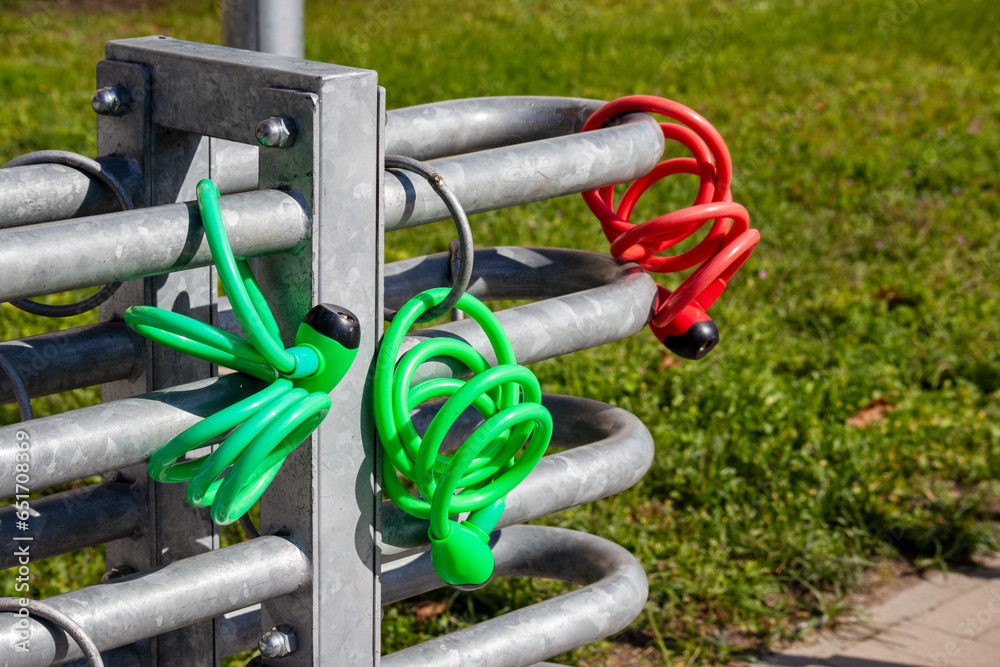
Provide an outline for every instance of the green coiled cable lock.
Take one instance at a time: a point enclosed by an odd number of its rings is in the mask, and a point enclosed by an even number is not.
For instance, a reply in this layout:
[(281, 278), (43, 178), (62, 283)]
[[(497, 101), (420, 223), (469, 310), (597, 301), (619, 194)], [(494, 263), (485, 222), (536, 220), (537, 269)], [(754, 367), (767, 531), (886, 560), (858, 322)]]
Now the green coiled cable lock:
[[(393, 502), (407, 513), (430, 521), (429, 534), (433, 567), (444, 582), (464, 590), (479, 588), (491, 580), (496, 562), (487, 543), (504, 510), (504, 498), (535, 468), (548, 446), (553, 431), (550, 412), (541, 405), (541, 389), (532, 371), (517, 364), (509, 338), (492, 312), (472, 294), (463, 293), (455, 306), (475, 319), (484, 330), (495, 351), (498, 362), (493, 368), (481, 354), (464, 341), (443, 337), (425, 339), (396, 361), (407, 330), (427, 311), (447, 298), (448, 288), (436, 288), (418, 294), (398, 311), (380, 344), (375, 375), (375, 421), (383, 447), (383, 487)], [(418, 367), (428, 360), (447, 356), (465, 365), (474, 375), (469, 381), (441, 377), (411, 384)], [(485, 419), (452, 455), (439, 452), (445, 435), (465, 409), (472, 407)], [(422, 402), (447, 397), (422, 436), (416, 431), (409, 413)], [(415, 482), (419, 497), (406, 489), (399, 474)], [(452, 521), (452, 515), (470, 512), (465, 521)]]
[[(161, 482), (188, 482), (186, 498), (194, 506), (211, 506), (211, 519), (221, 525), (232, 523), (248, 511), (272, 481), (287, 456), (317, 428), (331, 407), (329, 394), (345, 375), (357, 355), (361, 329), (357, 317), (345, 308), (327, 304), (313, 306), (300, 325), (291, 348), (284, 348), (276, 323), (246, 260), (236, 260), (225, 232), (218, 201), (219, 191), (210, 179), (199, 181), (196, 194), (205, 232), (221, 280), (247, 338), (234, 335), (188, 317), (152, 306), (134, 305), (123, 314), (127, 324), (141, 334), (174, 349), (218, 365), (240, 371), (272, 383), (261, 391), (208, 417), (172, 438), (149, 459), (149, 476)], [(191, 460), (182, 460), (192, 450), (221, 442), (220, 446), (210, 454)]]

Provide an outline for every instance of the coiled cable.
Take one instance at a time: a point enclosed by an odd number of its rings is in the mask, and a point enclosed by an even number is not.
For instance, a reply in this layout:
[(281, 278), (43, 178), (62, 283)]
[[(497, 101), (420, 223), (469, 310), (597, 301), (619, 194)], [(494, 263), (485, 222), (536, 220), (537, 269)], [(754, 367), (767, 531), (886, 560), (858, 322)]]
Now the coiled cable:
[[(479, 587), (492, 577), (493, 559), (487, 543), (489, 533), (499, 520), (506, 495), (530, 473), (545, 452), (552, 435), (552, 416), (541, 404), (541, 389), (532, 371), (517, 364), (509, 338), (492, 312), (471, 294), (462, 294), (456, 306), (477, 321), (487, 335), (498, 361), (495, 367), (465, 341), (442, 337), (423, 340), (396, 361), (407, 331), (424, 313), (444, 301), (450, 289), (436, 288), (418, 294), (400, 309), (385, 335), (378, 353), (375, 376), (375, 421), (384, 450), (383, 485), (388, 495), (403, 511), (430, 521), (429, 533), (434, 568), (445, 582), (458, 587)], [(435, 357), (448, 357), (465, 365), (474, 375), (470, 380), (439, 378), (411, 384), (419, 365)], [(485, 420), (453, 454), (440, 453), (442, 442), (460, 414), (471, 405)], [(417, 433), (409, 413), (422, 402), (447, 397), (423, 435)], [(412, 480), (419, 495), (410, 493), (398, 476)], [(451, 520), (452, 515), (471, 511), (469, 518), (459, 523)]]
[[(678, 335), (692, 324), (709, 319), (705, 312), (722, 293), (728, 282), (757, 246), (761, 236), (757, 230), (749, 228), (749, 214), (743, 206), (733, 202), (731, 193), (732, 163), (728, 149), (721, 135), (706, 119), (692, 109), (669, 99), (646, 95), (633, 95), (615, 100), (601, 107), (585, 123), (582, 131), (598, 129), (619, 115), (643, 111), (665, 115), (678, 123), (659, 123), (665, 139), (679, 142), (691, 152), (692, 158), (673, 158), (660, 162), (652, 171), (629, 185), (616, 209), (614, 199), (615, 185), (584, 192), (583, 198), (600, 223), (616, 258), (635, 262), (650, 272), (671, 273), (697, 267), (673, 292), (661, 285), (650, 326), (660, 340)], [(699, 189), (693, 204), (689, 207), (661, 215), (638, 224), (630, 223), (629, 219), (639, 198), (656, 182), (674, 174), (690, 174), (700, 177)], [(664, 257), (658, 254), (685, 240), (709, 222), (711, 226), (705, 237), (691, 249), (673, 256)], [(687, 308), (695, 312), (686, 313), (680, 329), (672, 324)], [(699, 358), (711, 348), (694, 350), (692, 358)]]
[[(149, 458), (148, 475), (161, 482), (187, 482), (186, 499), (194, 506), (211, 506), (211, 517), (218, 525), (230, 524), (246, 513), (273, 480), (287, 457), (316, 429), (331, 408), (329, 393), (349, 369), (357, 353), (360, 336), (358, 319), (345, 308), (322, 304), (313, 307), (301, 323), (293, 347), (285, 349), (276, 323), (246, 260), (235, 259), (224, 228), (215, 184), (206, 178), (196, 186), (202, 222), (217, 270), (238, 318), (248, 338), (234, 335), (180, 314), (145, 305), (132, 306), (123, 314), (127, 324), (138, 332), (169, 347), (216, 364), (241, 371), (272, 383), (259, 392), (198, 422), (171, 439)], [(184, 460), (190, 451), (219, 443), (215, 451), (192, 460)]]

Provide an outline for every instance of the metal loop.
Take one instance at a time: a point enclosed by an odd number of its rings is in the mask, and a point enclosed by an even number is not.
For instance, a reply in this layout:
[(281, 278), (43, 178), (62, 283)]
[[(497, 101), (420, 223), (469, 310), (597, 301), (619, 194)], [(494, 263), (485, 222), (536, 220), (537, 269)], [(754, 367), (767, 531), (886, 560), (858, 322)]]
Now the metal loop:
[(249, 509), (248, 512), (244, 514), (239, 518), (239, 522), (246, 533), (248, 538), (255, 539), (261, 536), (261, 535), (258, 529), (254, 524), (249, 514)]
[[(121, 182), (110, 173), (96, 160), (79, 154), (60, 150), (45, 150), (22, 155), (7, 163), (0, 168), (27, 166), (41, 164), (59, 164), (79, 170), (97, 179), (112, 191), (122, 210), (132, 210), (135, 206)], [(35, 315), (47, 317), (66, 317), (80, 314), (96, 307), (108, 300), (121, 286), (121, 281), (102, 286), (97, 292), (75, 303), (60, 305), (43, 304), (29, 299), (21, 299), (10, 302), (15, 307)]]
[(18, 371), (8, 359), (2, 354), (0, 354), (0, 370), (6, 377), (12, 388), (20, 414), (22, 422), (34, 419), (33, 410), (30, 400), (30, 396), (24, 383)]
[[(29, 615), (44, 619), (56, 625), (70, 636), (79, 646), (90, 667), (104, 667), (104, 663), (97, 646), (78, 623), (57, 609), (43, 602), (34, 600), (28, 600)], [(9, 597), (0, 599), (0, 611), (16, 612), (23, 607), (18, 598)]]
[[(385, 157), (385, 168), (405, 170), (415, 173), (425, 178), (445, 203), (454, 220), (459, 239), (458, 268), (454, 273), (451, 289), (446, 298), (440, 303), (426, 311), (415, 323), (423, 323), (431, 321), (452, 310), (467, 289), (471, 280), (473, 266), (474, 246), (470, 224), (461, 204), (445, 183), (442, 177), (429, 164), (404, 156), (393, 155)], [(385, 307), (383, 316), (386, 321), (392, 321), (397, 312)]]
[[(454, 285), (459, 274), (461, 266), (461, 245), (459, 239), (453, 237), (449, 242), (449, 281), (451, 285)], [(451, 312), (451, 321), (458, 321), (464, 319), (464, 312), (454, 309)]]

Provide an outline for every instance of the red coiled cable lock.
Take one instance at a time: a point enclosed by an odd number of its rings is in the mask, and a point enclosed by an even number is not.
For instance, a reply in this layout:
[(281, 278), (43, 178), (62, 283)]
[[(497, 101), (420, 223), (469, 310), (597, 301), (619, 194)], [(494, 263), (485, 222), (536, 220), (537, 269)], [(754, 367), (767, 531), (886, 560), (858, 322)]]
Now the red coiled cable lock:
[[(693, 157), (667, 159), (628, 187), (616, 209), (614, 205), (614, 185), (585, 192), (582, 197), (600, 222), (616, 258), (633, 261), (653, 273), (672, 273), (698, 266), (673, 292), (660, 285), (650, 327), (656, 337), (669, 349), (679, 356), (699, 360), (718, 344), (719, 334), (707, 311), (725, 289), (728, 281), (743, 264), (758, 244), (761, 234), (755, 229), (749, 229), (749, 214), (743, 206), (733, 202), (730, 190), (732, 167), (729, 151), (720, 134), (706, 119), (692, 109), (668, 99), (645, 95), (622, 97), (604, 105), (589, 118), (581, 131), (599, 129), (615, 117), (634, 112), (652, 112), (669, 117), (678, 123), (660, 122), (664, 139), (679, 142), (689, 150)], [(701, 178), (698, 193), (692, 206), (635, 224), (628, 221), (638, 199), (655, 183), (674, 174), (691, 174)], [(712, 225), (705, 238), (692, 249), (674, 256), (658, 256), (664, 251), (684, 240), (711, 221)]]

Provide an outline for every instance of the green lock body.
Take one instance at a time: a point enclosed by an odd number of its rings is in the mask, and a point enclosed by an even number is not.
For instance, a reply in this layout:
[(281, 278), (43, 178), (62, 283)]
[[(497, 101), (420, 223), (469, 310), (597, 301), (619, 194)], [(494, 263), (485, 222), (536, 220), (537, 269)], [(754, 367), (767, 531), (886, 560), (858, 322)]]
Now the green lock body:
[(311, 309), (301, 323), (294, 339), (295, 345), (313, 348), (318, 353), (319, 366), (316, 372), (304, 378), (296, 378), (294, 382), (295, 386), (313, 392), (329, 393), (344, 376), (357, 356), (360, 340), (360, 324), (357, 317), (349, 310), (340, 306), (328, 304), (318, 304)]

